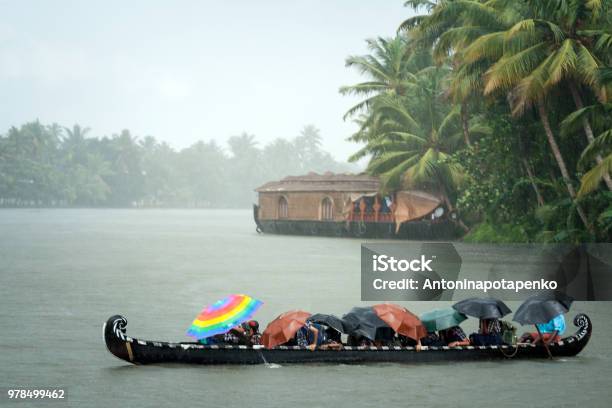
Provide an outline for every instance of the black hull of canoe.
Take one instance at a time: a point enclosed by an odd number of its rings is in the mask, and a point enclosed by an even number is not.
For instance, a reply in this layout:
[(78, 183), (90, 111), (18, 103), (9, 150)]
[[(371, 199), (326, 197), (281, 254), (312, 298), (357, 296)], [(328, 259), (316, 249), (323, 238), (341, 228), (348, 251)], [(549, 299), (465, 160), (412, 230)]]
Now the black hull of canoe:
[[(348, 347), (343, 350), (320, 350), (312, 351), (298, 347), (280, 347), (270, 350), (257, 346), (253, 347), (241, 346), (206, 346), (195, 343), (174, 343), (139, 340), (126, 335), (127, 320), (121, 316), (117, 315), (108, 319), (104, 326), (103, 331), (107, 349), (115, 356), (122, 360), (135, 364), (152, 364), (169, 363), (215, 365), (226, 364), (266, 364), (329, 363), (341, 364), (390, 362), (395, 363), (422, 363), (435, 362), (489, 360), (515, 358), (548, 358), (547, 350), (542, 346), (527, 345), (516, 348), (511, 346), (465, 347), (447, 348), (449, 347), (427, 348), (417, 352), (413, 347), (390, 347), (368, 348)], [(591, 320), (584, 314), (578, 314), (573, 321), (578, 328), (577, 332), (557, 343), (550, 345), (550, 351), (554, 357), (567, 357), (574, 356), (581, 352), (590, 339), (592, 328)]]

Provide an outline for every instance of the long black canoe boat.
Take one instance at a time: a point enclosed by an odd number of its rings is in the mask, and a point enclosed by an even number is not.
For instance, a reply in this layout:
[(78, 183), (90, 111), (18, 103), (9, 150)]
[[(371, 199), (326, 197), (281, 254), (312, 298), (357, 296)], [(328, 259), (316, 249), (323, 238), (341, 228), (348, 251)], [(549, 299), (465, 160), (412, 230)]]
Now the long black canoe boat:
[[(273, 349), (266, 349), (261, 346), (203, 345), (196, 343), (176, 343), (157, 341), (146, 341), (126, 336), (127, 319), (122, 316), (116, 315), (109, 318), (103, 328), (104, 340), (110, 353), (122, 360), (135, 364), (175, 363), (192, 364), (229, 364), (344, 363), (387, 362), (409, 363), (428, 362), (485, 360), (509, 358), (548, 358), (548, 353), (542, 345), (496, 346), (426, 347), (419, 351), (412, 347), (346, 347), (342, 350), (319, 350), (311, 351), (303, 347), (295, 346), (280, 346)], [(578, 327), (576, 333), (548, 346), (553, 357), (574, 356), (581, 352), (588, 342), (592, 332), (592, 323), (586, 314), (578, 314), (574, 319), (574, 325)]]

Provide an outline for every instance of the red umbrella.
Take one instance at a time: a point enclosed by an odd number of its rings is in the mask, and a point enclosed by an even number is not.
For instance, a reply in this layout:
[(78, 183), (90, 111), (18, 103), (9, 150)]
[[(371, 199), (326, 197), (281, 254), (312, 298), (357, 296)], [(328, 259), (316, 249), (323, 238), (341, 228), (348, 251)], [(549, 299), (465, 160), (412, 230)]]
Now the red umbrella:
[(390, 326), (396, 332), (400, 334), (413, 339), (417, 341), (427, 335), (427, 331), (424, 325), (418, 317), (405, 308), (398, 305), (387, 303), (374, 305), (372, 308), (378, 316), (378, 317)]
[(285, 312), (268, 324), (262, 335), (262, 343), (266, 348), (270, 349), (287, 342), (293, 338), (298, 330), (306, 324), (306, 319), (312, 315), (307, 312), (299, 310), (295, 310), (293, 311)]

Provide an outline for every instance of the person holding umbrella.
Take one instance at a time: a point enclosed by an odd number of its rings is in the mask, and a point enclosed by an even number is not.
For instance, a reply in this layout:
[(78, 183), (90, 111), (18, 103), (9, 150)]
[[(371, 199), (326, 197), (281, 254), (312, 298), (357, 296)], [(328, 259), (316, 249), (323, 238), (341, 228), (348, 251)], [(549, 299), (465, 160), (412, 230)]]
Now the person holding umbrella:
[(220, 335), (218, 344), (239, 345), (249, 345), (249, 331), (248, 327), (245, 322), (240, 325), (235, 327), (234, 327), (227, 332), (223, 335)]
[(322, 345), (325, 341), (325, 333), (320, 324), (314, 323), (310, 321), (306, 321), (304, 325), (297, 331), (295, 338), (298, 346), (305, 347), (313, 351), (317, 348), (315, 347)]
[[(295, 339), (297, 342), (298, 333), (304, 326), (308, 326), (307, 320), (311, 315), (311, 313), (300, 310), (295, 310), (283, 313), (271, 322), (267, 326), (262, 335), (262, 343), (267, 349), (271, 349), (279, 345), (286, 344), (291, 344)], [(314, 350), (316, 346), (316, 341), (313, 347), (308, 347), (312, 350)], [(307, 346), (309, 346), (307, 337), (306, 335)], [(317, 331), (317, 338), (318, 336), (318, 329)]]
[(500, 300), (492, 298), (475, 298), (477, 297), (463, 300), (453, 305), (453, 308), (459, 312), (479, 319), (479, 331), (470, 335), (471, 342), (475, 345), (499, 345), (504, 344), (502, 337), (502, 325), (499, 319), (512, 312), (505, 303)]
[(341, 338), (341, 334), (345, 331), (343, 321), (339, 318), (333, 315), (318, 313), (309, 317), (306, 321), (322, 326), (323, 331), (323, 335), (318, 348), (325, 350), (327, 349), (338, 350), (343, 348)]
[(196, 317), (187, 331), (187, 335), (193, 337), (199, 342), (206, 345), (219, 344), (246, 344), (245, 330), (241, 326), (241, 324), (247, 322), (264, 303), (260, 301), (244, 294), (233, 294), (214, 303), (204, 308)]
[(401, 346), (408, 347), (415, 347), (417, 351), (421, 351), (421, 339), (427, 336), (427, 329), (418, 317), (402, 306), (390, 303), (385, 303), (371, 306), (378, 317), (386, 323), (397, 335), (397, 340)]
[(551, 343), (558, 342), (561, 338), (564, 333), (566, 328), (565, 319), (563, 314), (559, 314), (546, 323), (536, 324), (537, 331), (532, 333), (528, 333), (529, 336), (534, 343), (541, 342), (547, 345)]
[(349, 335), (347, 343), (351, 346), (372, 346), (386, 342), (391, 342), (395, 332), (385, 321), (381, 319), (372, 307), (353, 307), (349, 312), (343, 315), (342, 319), (346, 333)]
[(444, 342), (450, 347), (467, 346), (471, 344), (470, 340), (461, 327), (457, 325), (440, 331), (439, 334), (440, 339)]
[(548, 347), (550, 343), (559, 341), (561, 336), (565, 331), (565, 323), (564, 314), (568, 312), (574, 299), (559, 292), (547, 292), (529, 298), (519, 307), (514, 316), (514, 320), (521, 324), (535, 324), (537, 332), (533, 333), (525, 333), (521, 338), (521, 342), (530, 341), (534, 343), (542, 343), (550, 357), (553, 357)]
[(259, 324), (257, 320), (251, 320), (241, 325), (247, 334), (248, 344), (246, 345), (260, 345), (262, 342), (262, 336), (259, 332)]
[(432, 333), (438, 330), (439, 336), (439, 340), (430, 334), (428, 341), (431, 337), (432, 344), (440, 342), (450, 347), (465, 346), (470, 345), (469, 339), (459, 325), (463, 321), (467, 319), (465, 315), (451, 308), (446, 308), (442, 309), (435, 309), (421, 315), (421, 320), (424, 324), (428, 333)]

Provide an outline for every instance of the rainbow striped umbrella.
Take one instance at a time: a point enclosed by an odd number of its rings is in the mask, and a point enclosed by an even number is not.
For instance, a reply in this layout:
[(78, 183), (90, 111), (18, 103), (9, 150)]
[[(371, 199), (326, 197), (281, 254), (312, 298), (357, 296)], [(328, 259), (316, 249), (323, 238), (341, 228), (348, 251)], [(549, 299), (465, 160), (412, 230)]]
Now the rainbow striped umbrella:
[(250, 319), (253, 315), (263, 304), (263, 302), (242, 294), (233, 294), (203, 309), (193, 322), (191, 326), (187, 331), (187, 335), (197, 339), (201, 339), (228, 332), (231, 329)]

